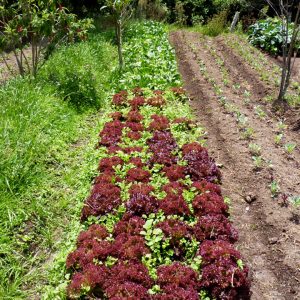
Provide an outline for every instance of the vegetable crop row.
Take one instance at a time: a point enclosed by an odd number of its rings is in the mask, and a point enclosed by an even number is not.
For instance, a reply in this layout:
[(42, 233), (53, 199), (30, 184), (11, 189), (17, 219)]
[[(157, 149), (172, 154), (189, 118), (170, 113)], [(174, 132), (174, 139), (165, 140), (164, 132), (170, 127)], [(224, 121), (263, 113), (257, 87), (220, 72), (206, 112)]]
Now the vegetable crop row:
[[(87, 228), (79, 234), (75, 250), (68, 255), (66, 263), (67, 272), (72, 276), (67, 291), (69, 299), (77, 299), (81, 297), (107, 299), (233, 299), (249, 294), (248, 267), (244, 266), (240, 254), (233, 245), (239, 236), (229, 221), (228, 205), (222, 196), (220, 185), (221, 175), (213, 159), (209, 157), (207, 150), (197, 140), (197, 123), (186, 117), (180, 117), (180, 111), (185, 111), (188, 104), (183, 90), (179, 88), (163, 91), (137, 88), (130, 92), (122, 91), (114, 95), (112, 103), (113, 111), (109, 115), (110, 120), (105, 124), (99, 135), (98, 149), (101, 157), (98, 168), (99, 174), (94, 180), (93, 188), (82, 209), (81, 220)], [(173, 112), (175, 103), (178, 108), (177, 115)]]

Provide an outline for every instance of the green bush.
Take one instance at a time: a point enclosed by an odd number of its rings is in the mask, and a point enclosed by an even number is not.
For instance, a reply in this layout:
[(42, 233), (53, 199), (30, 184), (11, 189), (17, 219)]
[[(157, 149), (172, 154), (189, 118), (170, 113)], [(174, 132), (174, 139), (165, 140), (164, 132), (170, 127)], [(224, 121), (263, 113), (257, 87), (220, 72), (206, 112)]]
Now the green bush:
[(227, 30), (227, 11), (224, 11), (216, 15), (211, 19), (209, 20), (207, 24), (202, 27), (201, 32), (205, 35), (211, 36), (214, 37), (219, 35), (223, 33)]
[[(276, 18), (269, 18), (256, 22), (255, 24), (249, 27), (248, 36), (249, 34), (249, 40), (251, 44), (273, 55), (277, 55), (282, 54), (283, 38), (283, 34), (282, 23), (280, 19)], [(292, 36), (293, 28), (293, 23), (290, 24), (289, 31), (289, 35), (288, 44)], [(297, 47), (300, 47), (300, 43), (298, 41)]]

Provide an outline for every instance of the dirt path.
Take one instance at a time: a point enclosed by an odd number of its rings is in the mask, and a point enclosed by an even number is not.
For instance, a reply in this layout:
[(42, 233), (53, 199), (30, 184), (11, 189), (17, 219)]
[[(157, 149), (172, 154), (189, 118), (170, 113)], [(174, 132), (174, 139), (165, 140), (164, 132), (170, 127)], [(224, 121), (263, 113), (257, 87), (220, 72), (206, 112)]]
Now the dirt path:
[[(273, 119), (267, 117), (263, 121), (255, 117), (253, 110), (253, 105), (245, 106), (242, 100), (242, 92), (233, 90), (232, 85), (247, 87), (253, 95), (254, 102), (266, 92), (265, 88), (253, 75), (246, 72), (247, 67), (240, 62), (229, 58), (228, 54), (215, 44), (205, 45), (198, 34), (181, 31), (170, 34), (170, 39), (176, 50), (180, 70), (193, 107), (199, 120), (206, 128), (208, 132), (208, 147), (219, 164), (223, 165), (223, 192), (232, 199), (232, 219), (240, 234), (240, 238), (238, 246), (251, 269), (252, 277), (252, 299), (263, 300), (300, 299), (300, 237), (299, 210), (291, 206), (287, 207), (280, 206), (281, 200), (272, 199), (269, 184), (275, 178), (280, 181), (281, 189), (289, 194), (300, 195), (300, 182), (299, 153), (294, 153), (293, 157), (286, 157), (280, 148), (276, 147), (273, 140), (275, 124)], [(255, 131), (255, 141), (262, 146), (262, 156), (271, 157), (273, 167), (265, 167), (258, 171), (254, 170), (251, 156), (248, 149), (248, 142), (242, 138), (235, 116), (224, 109), (219, 100), (220, 95), (216, 92), (216, 86), (220, 86), (222, 90), (222, 95), (228, 99), (244, 114)], [(224, 60), (230, 76), (230, 83), (225, 85), (219, 68), (210, 50), (215, 49), (217, 56), (221, 56)], [(207, 73), (210, 79), (206, 78), (200, 71), (201, 62), (205, 63)], [(245, 201), (246, 197), (254, 202), (249, 203)]]

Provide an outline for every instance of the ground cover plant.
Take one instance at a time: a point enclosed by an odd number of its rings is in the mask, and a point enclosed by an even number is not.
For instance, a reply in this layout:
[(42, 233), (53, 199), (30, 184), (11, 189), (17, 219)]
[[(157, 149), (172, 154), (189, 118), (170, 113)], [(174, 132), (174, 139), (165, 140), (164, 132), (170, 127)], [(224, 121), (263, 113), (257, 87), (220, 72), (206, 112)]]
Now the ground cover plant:
[[(109, 121), (105, 123), (99, 135), (98, 149), (101, 157), (91, 193), (85, 201), (81, 214), (81, 219), (85, 229), (77, 237), (76, 249), (69, 254), (66, 261), (66, 268), (71, 280), (67, 288), (68, 298), (76, 299), (83, 295), (112, 299), (126, 299), (134, 297), (141, 299), (171, 299), (176, 293), (176, 299), (209, 299), (209, 297), (220, 299), (234, 299), (249, 292), (248, 269), (242, 262), (240, 253), (232, 246), (238, 236), (228, 219), (228, 204), (224, 202), (219, 184), (221, 180), (221, 174), (214, 161), (209, 156), (207, 151), (200, 143), (195, 141), (195, 128), (192, 120), (168, 115), (168, 110), (175, 104), (184, 107), (186, 98), (182, 89), (178, 88), (169, 91), (156, 91), (152, 93), (147, 90), (137, 89), (130, 92), (123, 91), (113, 96), (113, 102), (116, 110), (109, 114)], [(185, 143), (178, 144), (176, 138), (182, 131), (188, 135)]]
[[(45, 277), (45, 272), (40, 269), (55, 250), (58, 238), (57, 232), (61, 230), (75, 212), (73, 202), (90, 184), (88, 172), (84, 172), (86, 165), (90, 171), (89, 161), (94, 144), (89, 150), (88, 142), (95, 126), (95, 107), (104, 107), (106, 94), (111, 90), (111, 78), (117, 57), (114, 47), (99, 34), (95, 34), (90, 40), (74, 44), (70, 48), (64, 47), (56, 51), (46, 63), (36, 79), (22, 78), (15, 78), (0, 87), (1, 110), (0, 115), (0, 134), (1, 140), (0, 149), (1, 165), (0, 180), (0, 283), (0, 299), (16, 299), (31, 298), (35, 295)], [(68, 70), (75, 70), (81, 75), (75, 82), (83, 88), (77, 91), (81, 95), (72, 98), (66, 97), (70, 92), (64, 84), (70, 80)], [(89, 96), (84, 87), (88, 84), (95, 89), (97, 97), (93, 97), (93, 103), (71, 103), (73, 99), (79, 100), (79, 96)], [(82, 161), (81, 166), (82, 172), (78, 172), (78, 161)], [(90, 71), (84, 74), (83, 69)], [(53, 71), (57, 77), (53, 78)]]

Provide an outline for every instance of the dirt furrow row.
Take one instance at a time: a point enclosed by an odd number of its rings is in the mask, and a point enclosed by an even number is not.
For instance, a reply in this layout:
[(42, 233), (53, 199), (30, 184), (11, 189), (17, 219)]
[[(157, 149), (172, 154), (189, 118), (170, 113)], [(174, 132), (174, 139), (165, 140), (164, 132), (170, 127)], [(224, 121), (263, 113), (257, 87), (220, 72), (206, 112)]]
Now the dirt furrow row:
[[(253, 276), (253, 294), (252, 299), (297, 299), (300, 295), (297, 278), (299, 271), (294, 263), (297, 256), (297, 234), (299, 230), (296, 224), (291, 223), (283, 214), (289, 213), (286, 209), (278, 206), (270, 199), (268, 186), (269, 180), (269, 174), (265, 169), (258, 173), (253, 172), (251, 157), (249, 157), (247, 143), (240, 139), (235, 120), (230, 115), (225, 113), (216, 96), (211, 85), (206, 81), (200, 73), (197, 58), (186, 43), (189, 38), (185, 32), (181, 31), (171, 34), (171, 40), (176, 50), (180, 70), (187, 90), (192, 100), (192, 105), (201, 123), (206, 127), (209, 134), (208, 143), (219, 163), (223, 164), (223, 187), (225, 192), (232, 200), (232, 216), (235, 224), (240, 233), (240, 249), (251, 267)], [(248, 196), (253, 196), (257, 199), (250, 205), (243, 200)]]

